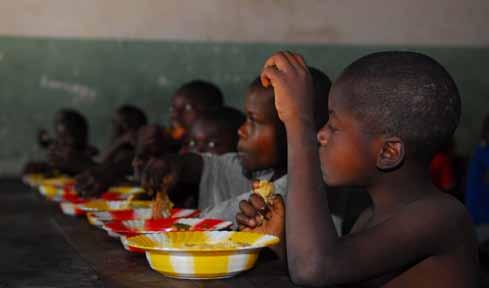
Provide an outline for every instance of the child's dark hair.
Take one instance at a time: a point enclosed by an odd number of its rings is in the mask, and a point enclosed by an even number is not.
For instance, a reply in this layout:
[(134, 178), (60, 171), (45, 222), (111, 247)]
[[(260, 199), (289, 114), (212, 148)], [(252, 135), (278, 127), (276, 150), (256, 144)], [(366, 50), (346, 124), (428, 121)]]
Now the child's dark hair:
[(224, 102), (222, 93), (220, 89), (215, 85), (207, 81), (199, 80), (193, 80), (195, 81), (188, 82), (182, 85), (176, 92), (176, 94), (184, 95), (188, 99), (194, 103), (206, 109), (216, 109), (222, 106)]
[(126, 129), (136, 130), (147, 124), (147, 118), (144, 112), (144, 111), (137, 107), (132, 105), (123, 105), (117, 109), (117, 112), (121, 118), (123, 124)]
[(198, 119), (215, 123), (220, 130), (228, 131), (234, 134), (237, 143), (238, 139), (238, 135), (237, 132), (240, 127), (246, 120), (245, 115), (239, 110), (235, 108), (227, 106), (223, 106), (217, 110), (207, 112), (201, 115)]
[(406, 146), (407, 153), (415, 151), (415, 157), (424, 160), (429, 160), (435, 151), (452, 136), (459, 122), (461, 111), (461, 102), (457, 87), (453, 79), (443, 66), (433, 59), (425, 55), (413, 52), (392, 51), (394, 52), (381, 52), (368, 55), (357, 60), (346, 68), (340, 77), (338, 83), (344, 83), (348, 91), (345, 102), (348, 107), (355, 117), (365, 123), (365, 128), (371, 132), (391, 136), (400, 137)]
[(55, 119), (55, 122), (63, 125), (66, 129), (69, 135), (73, 137), (75, 148), (79, 150), (83, 150), (87, 148), (88, 144), (88, 124), (84, 116), (77, 111), (72, 109), (62, 109), (57, 112)]
[(239, 110), (235, 108), (227, 106), (223, 106), (217, 110), (210, 112), (203, 113), (198, 119), (203, 119), (207, 121), (211, 121), (215, 123), (220, 127), (222, 127), (226, 130), (233, 131), (237, 131), (241, 125), (245, 122), (246, 118), (244, 114)]

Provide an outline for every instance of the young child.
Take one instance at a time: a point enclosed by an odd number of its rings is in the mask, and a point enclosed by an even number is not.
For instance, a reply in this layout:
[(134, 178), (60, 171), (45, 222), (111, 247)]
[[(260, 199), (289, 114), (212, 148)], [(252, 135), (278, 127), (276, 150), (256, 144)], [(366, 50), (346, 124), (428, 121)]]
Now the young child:
[[(199, 183), (199, 193), (198, 198), (199, 208), (203, 210), (202, 216), (223, 219), (233, 221), (236, 213), (239, 209), (240, 201), (247, 198), (251, 193), (253, 180), (266, 180), (272, 182), (276, 193), (285, 195), (287, 183), (286, 170), (287, 165), (286, 150), (285, 130), (274, 106), (274, 96), (273, 89), (263, 87), (258, 78), (250, 84), (246, 95), (245, 104), (246, 121), (238, 130), (239, 139), (237, 147), (238, 153), (230, 153), (219, 156), (204, 154), (189, 153), (178, 157), (171, 157), (150, 160), (143, 174), (142, 180), (143, 186), (156, 190), (161, 189), (162, 180), (164, 175), (172, 175), (176, 182)], [(326, 75), (314, 68), (312, 72), (316, 91), (329, 91), (330, 82)], [(318, 110), (315, 121), (318, 129), (326, 122), (327, 114), (324, 110)], [(316, 107), (323, 107), (327, 100), (327, 94), (314, 93), (314, 99), (317, 103)]]
[(132, 168), (131, 164), (134, 157), (135, 146), (138, 130), (148, 122), (145, 113), (140, 109), (131, 105), (124, 105), (117, 109), (112, 122), (113, 132), (111, 144), (108, 150), (104, 153), (100, 164), (88, 170), (84, 171), (76, 177), (76, 189), (79, 194), (85, 197), (99, 195), (104, 192), (111, 186), (124, 181), (126, 176), (132, 174)]
[(467, 186), (465, 198), (466, 205), (473, 220), (476, 227), (477, 238), (479, 243), (482, 243), (489, 240), (489, 116), (486, 116), (482, 127), (481, 144), (477, 147), (469, 166), (467, 181)]
[(194, 80), (183, 85), (178, 89), (171, 100), (170, 115), (170, 133), (175, 142), (182, 144), (193, 123), (198, 117), (203, 112), (215, 110), (223, 105), (223, 96), (219, 88), (210, 82), (199, 80)]
[[(147, 118), (144, 111), (132, 105), (123, 105), (117, 109), (112, 121), (112, 135), (111, 144), (108, 150), (104, 154), (101, 162), (106, 163), (113, 162), (120, 158), (128, 158), (132, 159), (134, 155), (135, 144), (138, 132), (140, 128), (147, 124)], [(125, 156), (129, 154), (129, 157)]]
[(137, 139), (135, 149), (135, 155), (132, 164), (134, 175), (135, 180), (139, 182), (144, 168), (149, 160), (153, 158), (158, 158), (163, 156), (168, 152), (169, 146), (169, 142), (166, 134), (163, 127), (155, 124), (143, 126), (138, 132)]
[(190, 152), (197, 153), (209, 153), (219, 155), (232, 152), (236, 152), (238, 141), (238, 136), (237, 132), (240, 126), (245, 122), (246, 118), (242, 112), (234, 108), (224, 106), (212, 112), (207, 112), (199, 116), (190, 129), (187, 141), (185, 145), (180, 151), (181, 154)]
[[(432, 185), (428, 170), (429, 162), (437, 148), (451, 137), (459, 122), (461, 106), (457, 87), (448, 72), (436, 61), (426, 56), (411, 52), (380, 52), (363, 57), (348, 66), (332, 87), (329, 99), (329, 122), (316, 134), (311, 117), (313, 108), (310, 75), (302, 57), (288, 52), (279, 52), (266, 61), (262, 76), (264, 85), (272, 85), (275, 90), (275, 105), (287, 131), (288, 148), (289, 182), (285, 216), (284, 204), (279, 197), (269, 205), (268, 220), (256, 229), (265, 232), (280, 233), (285, 227), (288, 265), (291, 278), (296, 284), (316, 286), (339, 284), (350, 284), (357, 287), (474, 287), (478, 263), (476, 242), (468, 214), (462, 205), (451, 196), (439, 191)], [(338, 237), (330, 220), (328, 204), (321, 178), (330, 186), (361, 186), (367, 189), (373, 201), (373, 207), (362, 214), (349, 235)], [(256, 210), (266, 205), (256, 195), (241, 213), (240, 224), (252, 229), (257, 226)], [(320, 146), (318, 155), (317, 142)]]
[(94, 149), (88, 145), (88, 125), (84, 117), (77, 111), (70, 109), (62, 109), (55, 114), (54, 125), (55, 137), (45, 142), (48, 147), (47, 163), (28, 164), (23, 173), (42, 173), (46, 175), (51, 176), (58, 174), (73, 176), (82, 171), (94, 165), (90, 152)]
[[(246, 118), (242, 112), (234, 108), (224, 106), (214, 111), (205, 112), (199, 116), (191, 127), (184, 146), (180, 149), (179, 154), (185, 154), (190, 152), (195, 153), (207, 153), (216, 155), (220, 155), (237, 151), (238, 136), (237, 132), (239, 128), (244, 122)], [(179, 193), (171, 193), (176, 206), (190, 208), (198, 208), (198, 202), (197, 196), (199, 187), (198, 183), (180, 183), (171, 189)], [(184, 197), (177, 197), (180, 195), (188, 195)]]

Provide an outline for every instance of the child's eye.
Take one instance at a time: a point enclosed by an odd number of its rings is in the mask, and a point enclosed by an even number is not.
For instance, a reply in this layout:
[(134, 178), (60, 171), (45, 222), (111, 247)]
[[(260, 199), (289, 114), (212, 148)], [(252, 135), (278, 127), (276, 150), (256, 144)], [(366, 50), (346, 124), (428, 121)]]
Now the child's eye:
[(195, 147), (196, 146), (196, 142), (194, 140), (190, 140), (192, 141), (189, 141), (188, 146), (191, 147)]
[(186, 104), (185, 107), (185, 111), (192, 111), (193, 109), (192, 105), (188, 104)]
[(327, 125), (328, 129), (332, 132), (334, 132), (338, 131), (338, 129), (329, 123)]
[(208, 142), (208, 147), (210, 148), (214, 148), (216, 145), (217, 144), (213, 141), (209, 141), (211, 142)]

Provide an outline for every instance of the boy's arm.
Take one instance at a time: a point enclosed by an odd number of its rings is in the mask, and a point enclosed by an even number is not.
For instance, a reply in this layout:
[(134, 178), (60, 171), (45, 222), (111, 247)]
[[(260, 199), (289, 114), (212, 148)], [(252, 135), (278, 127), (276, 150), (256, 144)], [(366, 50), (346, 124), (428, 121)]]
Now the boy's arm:
[[(463, 208), (453, 210), (453, 205), (445, 203), (438, 203), (434, 205), (412, 207), (383, 223), (369, 230), (342, 238), (338, 237), (331, 219), (324, 185), (321, 177), (315, 129), (313, 123), (312, 92), (310, 76), (302, 58), (287, 52), (274, 54), (267, 62), (262, 74), (262, 81), (265, 85), (270, 83), (274, 86), (276, 106), (279, 116), (286, 126), (288, 146), (288, 175), (289, 179), (286, 209), (286, 233), (287, 255), (290, 275), (295, 283), (305, 285), (323, 285), (355, 282), (395, 271), (416, 261), (439, 251), (441, 242), (447, 243), (446, 239), (453, 239), (454, 235), (460, 234), (456, 227), (470, 227), (466, 216), (463, 221), (457, 221), (463, 213)], [(454, 215), (457, 210), (461, 212)]]
[(203, 169), (203, 157), (194, 153), (189, 153), (184, 155), (167, 155), (158, 158), (154, 158), (149, 161), (144, 169), (141, 179), (142, 186), (150, 191), (156, 191), (160, 190), (163, 178), (167, 175), (172, 175), (174, 178), (173, 183), (183, 182), (186, 183), (199, 183)]

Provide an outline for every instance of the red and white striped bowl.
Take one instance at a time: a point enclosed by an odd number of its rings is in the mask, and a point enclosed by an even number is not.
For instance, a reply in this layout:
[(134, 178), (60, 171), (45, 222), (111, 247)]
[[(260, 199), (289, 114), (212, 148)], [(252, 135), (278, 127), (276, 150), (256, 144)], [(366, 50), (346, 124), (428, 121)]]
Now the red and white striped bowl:
[[(91, 224), (97, 226), (103, 226), (107, 222), (114, 221), (137, 220), (146, 220), (152, 218), (152, 212), (151, 208), (137, 208), (135, 209), (131, 209), (111, 211), (93, 212), (88, 213), (87, 216), (88, 219)], [(200, 213), (200, 211), (196, 209), (192, 209), (172, 208), (170, 218), (190, 218), (197, 217)]]
[(232, 225), (232, 222), (218, 219), (190, 218), (164, 218), (160, 219), (137, 220), (117, 221), (107, 222), (102, 228), (114, 235), (115, 234), (126, 236), (133, 236), (141, 234), (145, 234), (163, 232), (188, 231), (207, 231), (222, 230), (228, 228)]

